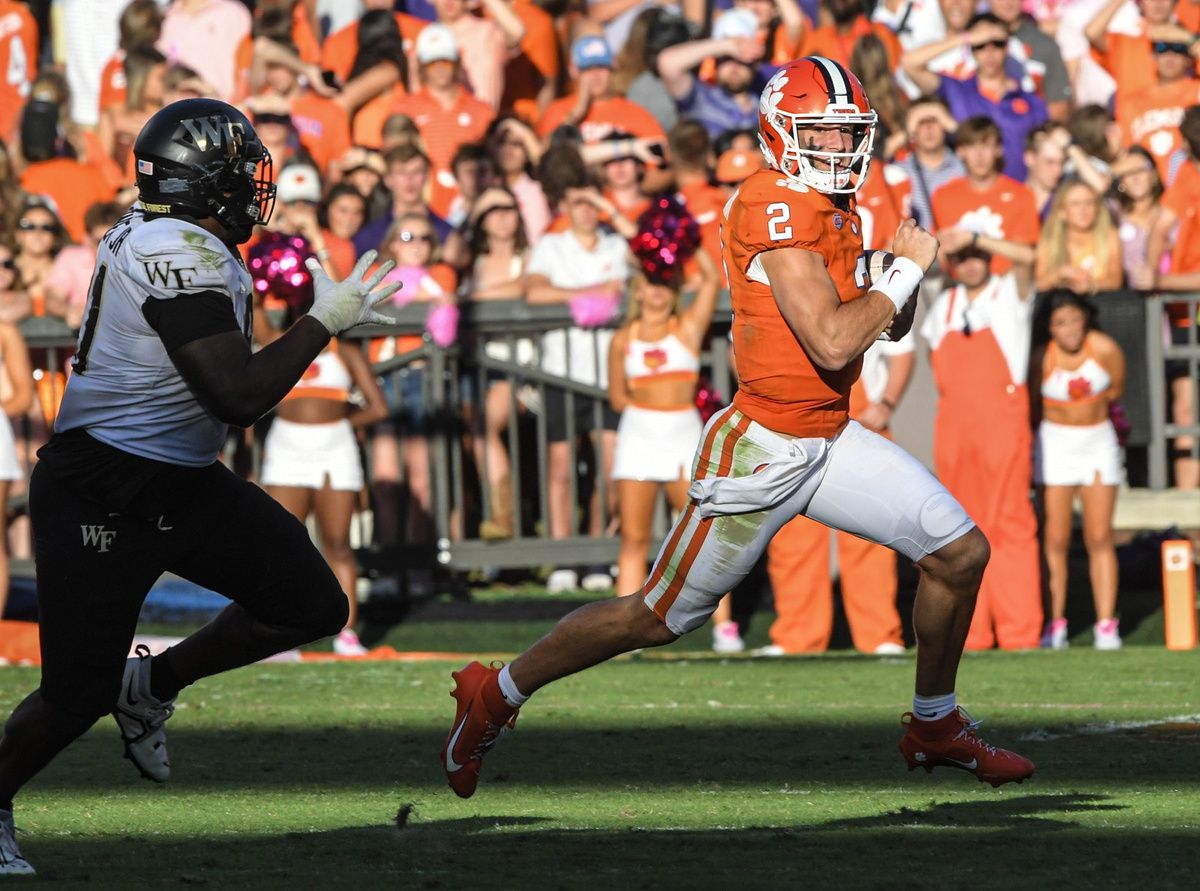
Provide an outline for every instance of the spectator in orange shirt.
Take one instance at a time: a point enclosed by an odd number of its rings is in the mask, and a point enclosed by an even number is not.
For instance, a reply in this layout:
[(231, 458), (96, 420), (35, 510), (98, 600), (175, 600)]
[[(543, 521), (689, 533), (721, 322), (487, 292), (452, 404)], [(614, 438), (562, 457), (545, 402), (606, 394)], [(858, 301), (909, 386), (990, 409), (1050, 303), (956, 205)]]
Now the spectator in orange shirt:
[[(263, 96), (277, 98), (286, 103), (291, 120), (300, 142), (319, 170), (324, 173), (333, 159), (340, 157), (350, 148), (350, 122), (345, 110), (336, 102), (318, 95), (309, 88), (306, 82), (302, 82), (291, 65), (273, 61), (266, 64)], [(297, 53), (295, 46), (276, 40), (270, 40), (273, 45), (292, 54)]]
[[(320, 52), (304, 15), (297, 15), (304, 5), (296, 0), (276, 0), (270, 4), (260, 4), (256, 12), (252, 33), (243, 38), (236, 55), (235, 99), (239, 102), (262, 91), (267, 85), (267, 70), (270, 65), (285, 65), (293, 71), (309, 89), (326, 98), (333, 96), (336, 92), (325, 83), (323, 71), (318, 63)], [(287, 6), (293, 3), (296, 9), (290, 11)], [(297, 29), (297, 23), (303, 23), (303, 28)]]
[(0, 70), (6, 73), (0, 81), (0, 140), (9, 144), (15, 134), (22, 106), (29, 97), (38, 66), (39, 41), (37, 24), (27, 5), (13, 0), (0, 0)]
[(949, 265), (948, 256), (971, 246), (990, 254), (992, 272), (998, 275), (1013, 269), (1020, 293), (1026, 294), (1031, 283), (1039, 228), (1038, 217), (1032, 193), (1026, 186), (1000, 173), (1003, 157), (999, 127), (990, 118), (974, 117), (962, 122), (956, 132), (956, 150), (966, 169), (966, 176), (951, 180), (932, 194), (932, 209), (941, 246), (944, 269)]
[(394, 102), (406, 95), (409, 83), (415, 80), (415, 56), (409, 56), (406, 61), (405, 48), (409, 43), (397, 23), (399, 15), (384, 9), (370, 9), (353, 27), (354, 42), (350, 45), (354, 52), (345, 65), (345, 76), (337, 100), (352, 118), (352, 139), (355, 144), (376, 149), (380, 148), (380, 132)]
[(498, 108), (505, 89), (505, 70), (510, 52), (518, 50), (525, 35), (525, 25), (505, 0), (479, 0), (479, 6), (489, 17), (482, 18), (471, 13), (467, 0), (433, 0), (438, 22), (451, 30), (461, 51), (463, 70), (475, 96), (494, 110)]
[(1140, 19), (1136, 35), (1109, 31), (1109, 26), (1118, 12), (1126, 5), (1127, 0), (1110, 0), (1085, 27), (1085, 35), (1116, 83), (1116, 95), (1118, 109), (1126, 97), (1137, 95), (1154, 84), (1156, 67), (1152, 47), (1153, 42), (1172, 42), (1188, 44), (1190, 55), (1194, 58), (1199, 50), (1195, 42), (1195, 35), (1173, 21), (1174, 0), (1138, 0)]
[(1074, 181), (1066, 184), (1058, 191), (1043, 226), (1038, 245), (1035, 282), (1038, 291), (1066, 288), (1081, 296), (1119, 288), (1124, 280), (1120, 241), (1109, 211), (1098, 194), (1083, 182)]
[(276, 211), (269, 225), (272, 230), (303, 237), (317, 258), (330, 274), (339, 280), (346, 277), (353, 268), (356, 257), (351, 241), (337, 235), (321, 226), (319, 219), (322, 192), (319, 172), (313, 167), (302, 163), (285, 166), (277, 175)]
[(286, 99), (274, 96), (259, 96), (250, 98), (246, 104), (258, 136), (268, 150), (277, 169), (281, 169), (285, 164), (294, 158), (298, 160), (309, 160), (293, 124)]
[(358, 20), (332, 33), (323, 41), (320, 63), (322, 69), (332, 72), (337, 82), (344, 84), (352, 79), (357, 57), (363, 47), (373, 39), (379, 20), (385, 16), (376, 16), (371, 13), (385, 13), (396, 25), (396, 31), (401, 37), (400, 53), (395, 57), (401, 61), (411, 54), (417, 35), (429, 22), (403, 12), (394, 12), (395, 0), (362, 0), (362, 14)]
[(1190, 43), (1179, 41), (1156, 41), (1151, 44), (1158, 82), (1135, 93), (1125, 91), (1117, 105), (1117, 116), (1125, 146), (1142, 145), (1154, 156), (1161, 176), (1167, 177), (1171, 156), (1183, 144), (1179, 126), (1186, 108), (1200, 101), (1200, 82), (1195, 77), (1195, 64), (1189, 53)]
[[(1188, 108), (1181, 123), (1181, 131), (1190, 156), (1162, 197), (1162, 208), (1148, 239), (1146, 265), (1132, 276), (1131, 284), (1139, 289), (1187, 292), (1200, 291), (1200, 104)], [(1168, 363), (1168, 377), (1171, 383), (1173, 424), (1184, 426), (1195, 423), (1194, 404), (1196, 383), (1190, 376), (1186, 363)], [(1191, 457), (1192, 437), (1181, 436), (1175, 438), (1174, 481), (1176, 487), (1183, 489), (1200, 489), (1200, 462)], [(1197, 321), (1183, 304), (1168, 304), (1173, 343), (1186, 344)], [(1170, 244), (1170, 272), (1161, 273), (1162, 259)]]
[(613, 84), (613, 56), (604, 38), (594, 35), (579, 37), (572, 46), (569, 71), (576, 84), (576, 94), (558, 99), (549, 105), (538, 124), (537, 133), (545, 140), (562, 125), (578, 128), (584, 144), (595, 144), (606, 138), (615, 130), (620, 129), (639, 137), (663, 137), (662, 128), (649, 112), (616, 93)]
[(772, 67), (781, 66), (805, 54), (802, 49), (807, 23), (804, 12), (797, 0), (734, 0), (733, 8), (743, 8), (753, 13), (758, 21), (759, 28), (758, 37), (765, 48), (764, 61)]
[(532, 0), (506, 0), (524, 28), (524, 35), (516, 52), (510, 52), (504, 75), (504, 92), (499, 108), (512, 110), (524, 120), (533, 124), (556, 96), (560, 71), (560, 49), (553, 17)]
[(447, 211), (457, 194), (450, 168), (453, 155), (463, 144), (481, 142), (494, 116), (493, 107), (468, 93), (461, 81), (460, 48), (454, 33), (449, 27), (435, 23), (425, 28), (417, 38), (416, 52), (421, 89), (393, 103), (390, 114), (403, 114), (412, 119), (420, 133), (425, 152), (433, 167), (434, 192), (431, 203), (437, 211)]
[(333, 235), (350, 243), (351, 256), (354, 257), (352, 241), (367, 219), (367, 199), (349, 182), (342, 182), (335, 185), (330, 189), (321, 205), (318, 216), (320, 225)]
[(821, 55), (848, 67), (855, 42), (864, 35), (873, 34), (883, 43), (886, 48), (890, 71), (898, 68), (901, 54), (900, 44), (894, 33), (884, 25), (872, 21), (867, 17), (863, 0), (830, 0), (820, 8), (819, 24), (817, 28), (805, 30), (800, 55)]
[[(721, 286), (726, 285), (721, 258), (721, 213), (728, 198), (722, 189), (711, 184), (713, 162), (711, 141), (707, 131), (698, 121), (684, 120), (674, 126), (668, 135), (670, 151), (670, 168), (674, 176), (679, 195), (688, 211), (699, 225), (701, 247), (712, 260), (718, 272)], [(758, 167), (747, 165), (747, 175)]]
[(154, 46), (160, 37), (163, 18), (162, 10), (157, 0), (132, 0), (122, 12), (119, 21), (119, 34), (118, 49), (105, 66), (101, 75), (99, 97), (99, 113), (102, 121), (106, 111), (119, 108), (125, 104), (126, 92), (126, 78), (123, 64), (126, 52), (136, 47)]

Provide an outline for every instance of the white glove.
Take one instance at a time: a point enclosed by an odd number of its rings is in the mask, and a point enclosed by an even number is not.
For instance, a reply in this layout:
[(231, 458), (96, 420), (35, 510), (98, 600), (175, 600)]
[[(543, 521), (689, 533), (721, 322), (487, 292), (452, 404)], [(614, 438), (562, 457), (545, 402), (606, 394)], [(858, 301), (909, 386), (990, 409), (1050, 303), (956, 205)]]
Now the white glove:
[(311, 257), (306, 260), (306, 266), (313, 277), (314, 303), (308, 314), (321, 323), (333, 336), (361, 324), (393, 324), (395, 320), (373, 309), (392, 297), (402, 286), (401, 281), (378, 287), (395, 265), (394, 261), (387, 261), (368, 279), (363, 280), (366, 272), (376, 259), (378, 253), (371, 249), (360, 258), (350, 275), (342, 281), (336, 282), (330, 279), (316, 258)]

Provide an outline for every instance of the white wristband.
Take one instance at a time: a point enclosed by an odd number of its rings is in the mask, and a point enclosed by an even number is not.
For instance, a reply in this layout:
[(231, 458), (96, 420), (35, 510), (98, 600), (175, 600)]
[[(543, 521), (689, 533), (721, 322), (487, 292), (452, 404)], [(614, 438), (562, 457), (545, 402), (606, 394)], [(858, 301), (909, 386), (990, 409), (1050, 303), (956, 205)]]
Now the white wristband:
[(896, 257), (881, 281), (872, 285), (871, 290), (878, 291), (888, 297), (896, 307), (896, 311), (900, 312), (919, 286), (925, 274), (917, 263), (906, 257)]

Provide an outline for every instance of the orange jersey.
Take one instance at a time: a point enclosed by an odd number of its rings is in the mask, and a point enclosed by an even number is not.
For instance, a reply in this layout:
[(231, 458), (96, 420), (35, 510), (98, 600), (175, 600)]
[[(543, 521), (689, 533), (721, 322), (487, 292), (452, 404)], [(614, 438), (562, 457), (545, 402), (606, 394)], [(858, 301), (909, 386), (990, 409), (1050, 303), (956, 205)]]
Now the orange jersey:
[[(701, 181), (682, 186), (679, 190), (679, 197), (699, 225), (701, 247), (712, 259), (718, 270), (722, 268), (721, 230), (722, 214), (727, 198), (722, 189)], [(722, 285), (728, 285), (723, 279)]]
[(1167, 189), (1162, 198), (1162, 204), (1179, 218), (1179, 228), (1171, 251), (1172, 273), (1189, 273), (1200, 271), (1200, 196), (1200, 169), (1194, 161), (1188, 160), (1180, 168), (1172, 185)]
[(13, 0), (0, 0), (0, 70), (4, 75), (0, 82), (0, 140), (10, 145), (14, 135), (22, 108), (29, 97), (31, 86), (37, 70), (38, 30), (36, 22), (26, 6)]
[(424, 88), (417, 92), (401, 97), (391, 107), (390, 114), (404, 114), (410, 118), (419, 130), (426, 154), (434, 168), (448, 170), (454, 154), (462, 144), (478, 142), (483, 139), (496, 113), (491, 106), (475, 97), (464, 88), (460, 88), (457, 99), (452, 107), (446, 108)]
[(113, 200), (116, 189), (107, 182), (101, 169), (93, 165), (66, 158), (55, 158), (28, 165), (21, 176), (21, 186), (28, 193), (49, 195), (55, 203), (60, 217), (73, 241), (82, 242), (85, 234), (84, 217), (87, 210), (94, 203)]
[(867, 277), (855, 275), (862, 252), (861, 224), (856, 211), (836, 208), (830, 197), (792, 182), (773, 170), (759, 170), (746, 179), (725, 208), (722, 230), (723, 252), (734, 314), (733, 337), (739, 387), (733, 406), (767, 428), (789, 436), (829, 438), (847, 424), (851, 387), (861, 371), (861, 357), (837, 372), (816, 367), (784, 319), (757, 256), (779, 248), (798, 248), (820, 254), (843, 303), (867, 294)]
[(815, 28), (806, 31), (802, 42), (802, 51), (799, 55), (820, 55), (840, 63), (849, 70), (852, 50), (859, 38), (866, 35), (874, 35), (882, 42), (888, 55), (889, 70), (895, 70), (898, 66), (901, 53), (900, 43), (893, 32), (886, 26), (869, 20), (866, 16), (860, 16), (853, 23), (848, 33), (840, 34), (834, 25)]
[[(332, 71), (340, 81), (344, 82), (348, 79), (358, 52), (358, 22), (354, 22), (330, 35), (324, 42), (321, 48), (320, 64), (323, 70)], [(395, 16), (402, 38), (402, 44), (406, 54), (411, 56), (414, 50), (416, 36), (429, 22), (407, 14), (398, 12)]]
[[(1116, 83), (1118, 108), (1126, 98), (1139, 95), (1157, 85), (1157, 68), (1150, 38), (1146, 33), (1146, 24), (1141, 22), (1141, 33), (1137, 35), (1110, 32), (1105, 36), (1107, 48), (1105, 53), (1097, 56)], [(1200, 61), (1195, 70), (1200, 73)]]
[(290, 112), (293, 125), (296, 129), (301, 143), (309, 153), (323, 177), (331, 161), (341, 157), (351, 146), (351, 134), (349, 118), (344, 109), (334, 101), (306, 90), (292, 99)]
[[(1040, 231), (1040, 220), (1033, 194), (1026, 185), (1001, 174), (988, 189), (980, 191), (973, 187), (966, 176), (953, 179), (935, 191), (931, 201), (933, 214), (938, 228), (960, 227), (980, 235), (1032, 245), (1037, 243)], [(1011, 260), (993, 254), (991, 268), (993, 273), (999, 275), (1006, 273), (1011, 267)]]
[(124, 67), (125, 51), (118, 49), (106, 64), (101, 74), (98, 105), (101, 113), (109, 109), (123, 106), (126, 100), (127, 89)]
[[(661, 126), (653, 116), (639, 105), (622, 97), (616, 96), (611, 98), (593, 100), (584, 119), (578, 125), (584, 144), (595, 144), (607, 138), (615, 131), (621, 131), (635, 137), (666, 138)], [(578, 97), (571, 95), (552, 102), (547, 108), (538, 124), (537, 131), (539, 136), (546, 137), (562, 124), (578, 102)]]
[(1200, 102), (1200, 82), (1189, 78), (1169, 84), (1157, 84), (1137, 94), (1124, 95), (1117, 106), (1117, 120), (1121, 128), (1123, 146), (1142, 145), (1154, 157), (1161, 178), (1166, 181), (1170, 157), (1183, 143), (1179, 127), (1185, 110), (1189, 106)]

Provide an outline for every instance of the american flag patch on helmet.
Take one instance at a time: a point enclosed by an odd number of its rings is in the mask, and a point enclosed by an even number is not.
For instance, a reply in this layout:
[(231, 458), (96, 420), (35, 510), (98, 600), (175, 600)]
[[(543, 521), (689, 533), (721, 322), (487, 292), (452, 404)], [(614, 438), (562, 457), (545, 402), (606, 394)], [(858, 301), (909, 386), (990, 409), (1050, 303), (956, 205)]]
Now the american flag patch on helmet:
[(148, 175), (153, 175), (153, 164), (151, 161), (143, 160), (137, 160), (137, 172)]

